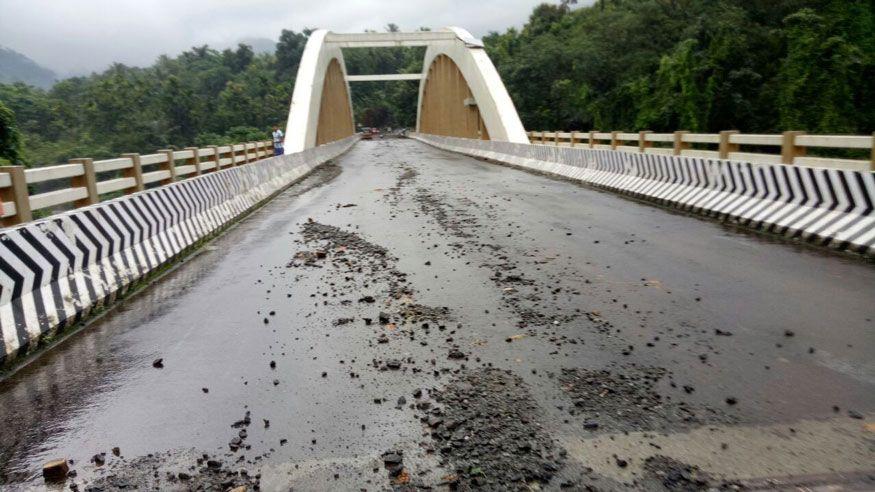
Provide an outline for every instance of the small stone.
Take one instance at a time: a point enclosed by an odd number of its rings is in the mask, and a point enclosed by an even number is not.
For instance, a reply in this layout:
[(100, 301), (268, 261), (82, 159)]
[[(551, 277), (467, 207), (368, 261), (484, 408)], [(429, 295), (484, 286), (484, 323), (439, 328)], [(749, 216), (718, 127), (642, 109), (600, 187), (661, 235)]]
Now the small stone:
[(58, 459), (46, 463), (43, 467), (43, 476), (46, 482), (60, 482), (65, 480), (69, 471), (69, 467), (66, 459)]
[(118, 447), (113, 447), (112, 450), (113, 455), (117, 457), (120, 456), (120, 448)]
[(851, 418), (861, 420), (865, 417), (861, 414), (861, 413), (854, 410), (849, 410), (847, 415)]
[(93, 456), (91, 461), (97, 466), (101, 466), (105, 464), (105, 457), (103, 453), (98, 453)]
[(465, 358), (465, 354), (459, 350), (457, 349), (451, 349), (448, 355), (449, 360), (450, 359), (456, 359), (456, 360)]
[(276, 367), (276, 362), (272, 360), (273, 361), (270, 361), (269, 365), (271, 369), (275, 369)]
[(729, 405), (736, 405), (737, 403), (737, 399), (734, 397), (729, 397), (724, 401)]
[(384, 464), (388, 465), (392, 465), (401, 464), (403, 460), (402, 456), (396, 452), (389, 452), (385, 454), (384, 453), (383, 458)]
[(590, 420), (589, 421), (585, 421), (583, 425), (584, 429), (590, 430), (594, 430), (598, 428), (600, 424), (596, 421)]
[(794, 331), (788, 329), (784, 331), (784, 336), (787, 337), (792, 337), (795, 335)]
[(399, 360), (395, 359), (391, 359), (386, 361), (386, 365), (389, 369), (396, 370), (400, 369), (402, 364)]
[(209, 388), (205, 387), (203, 387), (202, 390), (202, 392), (206, 394), (207, 393), (209, 393)]
[(390, 315), (386, 313), (381, 311), (378, 316), (379, 323), (382, 324), (388, 324), (390, 321)]
[(153, 367), (156, 368), (160, 369), (164, 367), (163, 362), (163, 358), (157, 358), (159, 359), (155, 359), (152, 364)]

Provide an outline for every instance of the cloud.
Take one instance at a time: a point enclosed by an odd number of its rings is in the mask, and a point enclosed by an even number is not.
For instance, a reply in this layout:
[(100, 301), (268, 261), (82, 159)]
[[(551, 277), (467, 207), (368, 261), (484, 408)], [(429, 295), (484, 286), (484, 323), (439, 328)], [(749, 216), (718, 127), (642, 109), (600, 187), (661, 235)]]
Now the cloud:
[(0, 0), (0, 45), (9, 47), (62, 74), (80, 74), (103, 69), (115, 61), (138, 66), (150, 65), (160, 54), (174, 55), (192, 46), (207, 44), (220, 47), (231, 46), (243, 38), (278, 38), (282, 29), (327, 28), (337, 32), (359, 32), (365, 29), (381, 30), (389, 23), (396, 23), (404, 30), (412, 30), (424, 26), (437, 28), (450, 25), (464, 27), (479, 37), (493, 30), (502, 31), (512, 26), (521, 26), (529, 16), (533, 7), (544, 0), (433, 0), (428, 2), (403, 0), (364, 1), (360, 0), (300, 1), (283, 2), (260, 0)]

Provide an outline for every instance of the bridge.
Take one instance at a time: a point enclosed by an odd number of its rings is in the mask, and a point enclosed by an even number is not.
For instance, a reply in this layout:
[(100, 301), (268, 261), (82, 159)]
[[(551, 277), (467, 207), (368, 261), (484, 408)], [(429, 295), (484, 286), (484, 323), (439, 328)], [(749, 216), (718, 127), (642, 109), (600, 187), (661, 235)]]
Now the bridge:
[[(285, 156), (274, 156), (271, 141), (122, 155), (105, 161), (85, 158), (46, 168), (0, 167), (0, 355), (6, 376), (0, 383), (0, 483), (8, 488), (282, 490), (545, 489), (648, 490), (828, 487), (851, 490), (872, 488), (875, 417), (875, 302), (875, 211), (873, 136), (771, 135), (580, 131), (526, 131), (481, 42), (460, 28), (410, 33), (312, 33), (301, 60), (285, 134)], [(419, 81), (417, 128), (406, 137), (360, 141), (353, 118), (349, 84), (391, 80)], [(346, 74), (343, 49), (425, 45), (422, 74)]]

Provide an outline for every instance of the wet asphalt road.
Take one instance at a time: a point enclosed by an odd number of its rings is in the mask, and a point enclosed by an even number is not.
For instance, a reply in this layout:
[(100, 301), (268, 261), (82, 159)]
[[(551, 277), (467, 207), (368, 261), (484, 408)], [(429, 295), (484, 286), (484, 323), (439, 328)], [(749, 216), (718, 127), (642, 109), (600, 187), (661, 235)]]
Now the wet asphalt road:
[[(573, 184), (440, 151), (410, 140), (359, 142), (350, 152), (291, 187), (164, 278), (0, 384), (0, 483), (12, 488), (42, 487), (41, 464), (61, 456), (74, 460), (75, 484), (107, 483), (106, 475), (128, 476), (128, 485), (146, 486), (136, 459), (156, 452), (161, 476), (197, 467), (192, 458), (206, 453), (258, 477), (265, 490), (385, 489), (419, 486), (501, 489), (540, 482), (542, 488), (669, 489), (689, 485), (689, 475), (706, 477), (701, 485), (843, 484), (848, 487), (875, 487), (875, 268), (871, 263), (780, 242)], [(387, 469), (381, 453), (403, 451), (403, 471)], [(228, 449), (248, 410), (252, 417), (238, 451)], [(456, 440), (440, 433), (453, 421), (463, 421)], [(108, 464), (97, 467), (89, 458), (103, 451)], [(187, 487), (187, 482), (166, 482), (160, 488)], [(488, 415), (503, 404), (513, 411)]]

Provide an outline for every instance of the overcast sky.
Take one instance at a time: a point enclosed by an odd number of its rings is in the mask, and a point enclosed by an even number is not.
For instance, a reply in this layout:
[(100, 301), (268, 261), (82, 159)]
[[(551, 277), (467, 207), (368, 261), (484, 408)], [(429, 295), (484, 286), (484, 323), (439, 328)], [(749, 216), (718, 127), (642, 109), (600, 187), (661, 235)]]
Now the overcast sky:
[(534, 6), (545, 0), (293, 0), (283, 2), (268, 0), (0, 0), (0, 44), (20, 52), (62, 75), (86, 73), (104, 68), (114, 61), (140, 66), (150, 65), (159, 54), (176, 54), (192, 46), (206, 44), (222, 47), (233, 45), (239, 40), (252, 37), (277, 39), (282, 29), (327, 28), (337, 32), (359, 32), (367, 28), (380, 30), (392, 21), (403, 30), (412, 30), (422, 26), (437, 28), (450, 25), (464, 27), (478, 38), (493, 30), (503, 31), (510, 26), (522, 26)]

